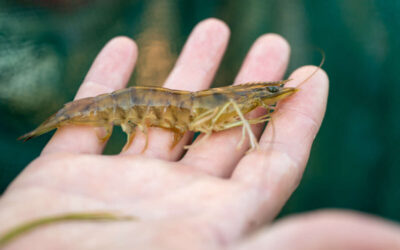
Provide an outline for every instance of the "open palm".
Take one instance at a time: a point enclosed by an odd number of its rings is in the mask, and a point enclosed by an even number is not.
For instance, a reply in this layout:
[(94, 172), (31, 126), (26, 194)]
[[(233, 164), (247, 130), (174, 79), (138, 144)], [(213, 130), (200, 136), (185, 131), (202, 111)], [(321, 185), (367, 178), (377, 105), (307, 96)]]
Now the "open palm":
[[(183, 157), (183, 146), (189, 143), (191, 135), (187, 133), (176, 147), (169, 149), (174, 134), (161, 129), (151, 128), (149, 134), (149, 146), (145, 152), (141, 152), (145, 142), (144, 135), (139, 133), (130, 147), (121, 154), (113, 156), (100, 155), (105, 145), (98, 140), (95, 127), (70, 126), (59, 129), (37, 159), (31, 163), (9, 188), (0, 201), (0, 232), (14, 225), (39, 217), (70, 212), (110, 211), (133, 216), (138, 220), (102, 223), (86, 222), (65, 223), (42, 228), (26, 235), (10, 245), (10, 249), (220, 249), (228, 247), (238, 249), (252, 249), (299, 246), (299, 241), (293, 240), (288, 243), (285, 238), (295, 238), (299, 231), (281, 230), (309, 223), (310, 220), (293, 219), (283, 223), (252, 239), (244, 241), (244, 236), (266, 222), (272, 221), (300, 181), (311, 147), (324, 115), (328, 90), (328, 80), (326, 74), (321, 70), (304, 85), (299, 92), (279, 104), (273, 117), (274, 129), (268, 127), (262, 134), (262, 126), (254, 126), (253, 130), (260, 143), (260, 150), (245, 154), (248, 144), (236, 149), (241, 136), (241, 128), (233, 129), (213, 134), (207, 141), (189, 149)], [(164, 85), (168, 88), (195, 91), (208, 88), (226, 48), (229, 35), (228, 27), (218, 20), (212, 19), (202, 22), (195, 28), (185, 46), (179, 59)], [(132, 72), (137, 56), (137, 48), (131, 39), (118, 37), (109, 42), (97, 57), (76, 97), (81, 98), (110, 92), (125, 86)], [(251, 48), (236, 79), (235, 83), (278, 80), (282, 78), (288, 62), (290, 49), (288, 43), (278, 35), (270, 34), (259, 38)], [(349, 223), (370, 220), (336, 212), (325, 212), (317, 215), (314, 224), (326, 220), (336, 223)], [(316, 67), (308, 66), (294, 72), (287, 86), (295, 86), (314, 71)], [(315, 245), (327, 243), (323, 239)]]

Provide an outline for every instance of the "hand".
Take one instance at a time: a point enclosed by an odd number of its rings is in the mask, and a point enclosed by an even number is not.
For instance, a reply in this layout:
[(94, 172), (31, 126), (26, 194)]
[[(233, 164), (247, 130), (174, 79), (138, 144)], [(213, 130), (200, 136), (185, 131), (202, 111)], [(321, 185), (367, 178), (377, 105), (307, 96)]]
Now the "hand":
[[(145, 141), (143, 134), (138, 134), (130, 148), (119, 155), (111, 156), (100, 155), (105, 145), (97, 140), (96, 129), (92, 127), (70, 126), (59, 129), (42, 152), (11, 185), (0, 201), (0, 233), (15, 225), (40, 217), (73, 212), (112, 211), (136, 217), (138, 221), (104, 222), (85, 222), (63, 223), (38, 229), (22, 237), (9, 245), (10, 249), (219, 249), (265, 249), (336, 246), (352, 247), (372, 242), (384, 246), (390, 242), (378, 241), (385, 236), (387, 240), (400, 231), (395, 227), (371, 219), (334, 212), (328, 212), (291, 219), (278, 223), (257, 236), (248, 240), (244, 240), (246, 234), (253, 231), (263, 223), (271, 222), (299, 183), (314, 139), (324, 115), (328, 90), (328, 78), (321, 69), (296, 94), (281, 102), (273, 116), (274, 129), (269, 127), (263, 132), (260, 126), (253, 126), (255, 135), (260, 138), (260, 150), (245, 155), (246, 147), (235, 149), (241, 137), (241, 127), (213, 134), (207, 141), (192, 148), (181, 158), (183, 146), (188, 143), (191, 135), (187, 134), (173, 150), (168, 149), (174, 137), (170, 132), (155, 128), (150, 128), (148, 149), (141, 153)], [(187, 42), (180, 57), (164, 85), (169, 88), (195, 91), (208, 88), (227, 45), (229, 30), (221, 21), (211, 19), (202, 22), (195, 28)], [(110, 92), (125, 86), (132, 72), (137, 56), (137, 48), (132, 40), (120, 37), (109, 42), (99, 54), (77, 94), (76, 99)], [(259, 38), (251, 48), (240, 70), (235, 82), (278, 80), (282, 78), (288, 62), (290, 49), (288, 43), (278, 35), (269, 34)], [(316, 67), (306, 66), (294, 72), (287, 86), (295, 86), (312, 73)], [(336, 236), (348, 229), (350, 224), (354, 230), (340, 238)], [(323, 226), (327, 221), (331, 234), (318, 228)], [(359, 240), (360, 231), (373, 236)]]

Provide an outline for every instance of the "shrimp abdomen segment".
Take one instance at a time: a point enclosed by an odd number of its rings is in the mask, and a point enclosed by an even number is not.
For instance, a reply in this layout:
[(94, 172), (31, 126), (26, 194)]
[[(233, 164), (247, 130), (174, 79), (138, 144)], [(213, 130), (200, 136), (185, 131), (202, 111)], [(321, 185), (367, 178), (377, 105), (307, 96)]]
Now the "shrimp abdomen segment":
[(170, 130), (175, 133), (174, 141), (172, 147), (174, 146), (181, 137), (188, 129), (190, 121), (190, 114), (192, 102), (191, 93), (186, 91), (179, 91), (156, 87), (134, 87), (128, 89), (119, 91), (115, 93), (116, 98), (119, 108), (123, 110), (124, 116), (114, 121), (118, 121), (122, 126), (124, 130), (128, 135), (128, 141), (124, 148), (127, 148), (131, 142), (136, 126), (146, 135), (146, 144), (143, 150), (145, 150), (147, 146), (147, 139), (148, 127), (158, 127)]

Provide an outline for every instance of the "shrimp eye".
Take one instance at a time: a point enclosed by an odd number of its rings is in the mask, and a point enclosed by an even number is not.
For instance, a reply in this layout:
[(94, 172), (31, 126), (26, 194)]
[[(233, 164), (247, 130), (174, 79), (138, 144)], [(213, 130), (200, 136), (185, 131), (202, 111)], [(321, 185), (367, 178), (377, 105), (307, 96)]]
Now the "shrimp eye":
[(279, 91), (279, 88), (275, 86), (271, 86), (267, 87), (268, 91), (272, 93), (275, 93)]

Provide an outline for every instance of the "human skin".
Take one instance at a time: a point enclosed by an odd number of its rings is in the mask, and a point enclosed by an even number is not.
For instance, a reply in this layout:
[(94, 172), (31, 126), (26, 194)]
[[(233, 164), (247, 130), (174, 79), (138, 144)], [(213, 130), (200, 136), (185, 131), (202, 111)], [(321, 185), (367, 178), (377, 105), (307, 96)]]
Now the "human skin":
[[(105, 144), (100, 142), (97, 137), (98, 129), (86, 126), (69, 126), (58, 129), (39, 157), (30, 164), (25, 169), (8, 188), (0, 200), (0, 234), (19, 224), (41, 217), (74, 212), (107, 211), (134, 216), (138, 220), (111, 222), (74, 222), (62, 223), (41, 228), (22, 236), (4, 249), (187, 249), (198, 250), (229, 249), (233, 250), (256, 249), (389, 249), (400, 248), (400, 231), (398, 226), (384, 220), (353, 212), (337, 211), (320, 211), (272, 222), (275, 217), (297, 186), (301, 178), (308, 159), (311, 146), (323, 119), (328, 95), (328, 78), (323, 70), (319, 70), (313, 77), (300, 87), (300, 91), (280, 102), (273, 116), (273, 129), (269, 125), (263, 133), (262, 126), (253, 126), (253, 130), (260, 143), (260, 149), (246, 154), (248, 142), (238, 150), (236, 147), (241, 137), (241, 128), (231, 129), (213, 134), (207, 141), (189, 149), (183, 157), (183, 146), (189, 143), (192, 135), (188, 132), (177, 146), (170, 150), (173, 134), (159, 128), (151, 128), (149, 132), (149, 145), (146, 151), (141, 152), (145, 142), (144, 135), (139, 133), (130, 147), (119, 155), (109, 156), (101, 155)], [(229, 36), (229, 28), (217, 19), (208, 19), (198, 24), (190, 36), (175, 66), (164, 85), (169, 88), (194, 91), (205, 89), (209, 87), (226, 48)], [(126, 85), (134, 67), (138, 53), (135, 43), (127, 37), (117, 37), (109, 42), (98, 55), (77, 94), (76, 99), (106, 93), (122, 88)], [(258, 38), (248, 53), (234, 83), (278, 80), (282, 78), (289, 60), (290, 46), (281, 36), (269, 33)], [(315, 70), (315, 66), (305, 66), (291, 74), (288, 86), (296, 86)], [(261, 110), (256, 110), (252, 115), (260, 114)]]

